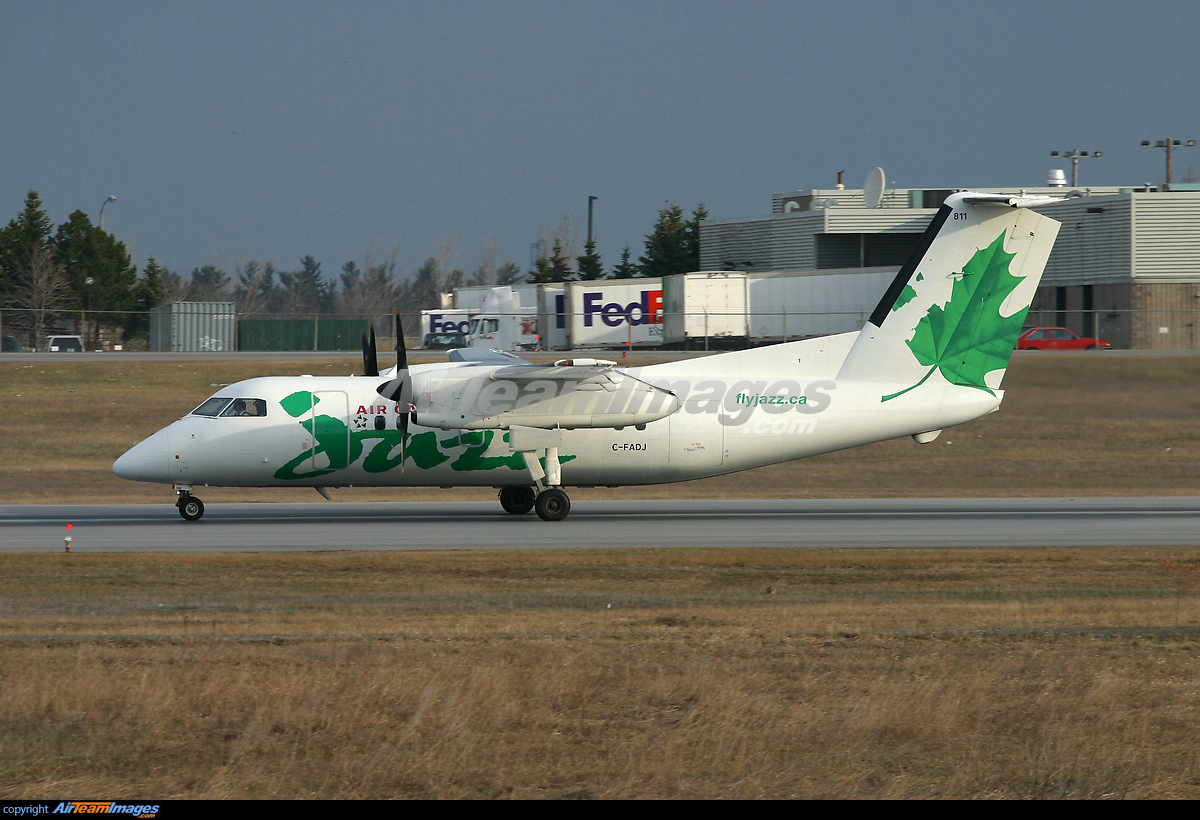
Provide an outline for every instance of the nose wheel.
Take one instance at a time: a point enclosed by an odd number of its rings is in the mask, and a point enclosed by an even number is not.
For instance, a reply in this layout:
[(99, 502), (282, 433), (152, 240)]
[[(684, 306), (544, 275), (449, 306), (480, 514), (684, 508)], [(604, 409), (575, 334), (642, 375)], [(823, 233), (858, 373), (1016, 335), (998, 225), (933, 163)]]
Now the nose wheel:
[(189, 493), (185, 492), (180, 492), (176, 505), (181, 517), (188, 521), (195, 521), (200, 519), (204, 512), (204, 506), (202, 501)]

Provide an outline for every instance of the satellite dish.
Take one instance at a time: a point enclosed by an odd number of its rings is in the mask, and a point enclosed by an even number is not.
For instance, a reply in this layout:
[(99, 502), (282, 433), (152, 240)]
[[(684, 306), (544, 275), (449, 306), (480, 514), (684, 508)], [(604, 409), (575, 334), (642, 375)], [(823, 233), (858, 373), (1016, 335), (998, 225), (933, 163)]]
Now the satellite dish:
[(863, 186), (863, 194), (865, 207), (869, 209), (877, 208), (881, 203), (884, 191), (885, 181), (884, 171), (881, 167), (877, 167), (868, 173)]

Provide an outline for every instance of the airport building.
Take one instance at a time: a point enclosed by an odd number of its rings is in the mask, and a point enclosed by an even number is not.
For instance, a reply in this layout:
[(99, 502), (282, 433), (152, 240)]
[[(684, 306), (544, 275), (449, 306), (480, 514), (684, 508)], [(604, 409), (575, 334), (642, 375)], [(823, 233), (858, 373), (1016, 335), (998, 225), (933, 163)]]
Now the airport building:
[[(981, 192), (1045, 195), (1057, 198), (1037, 210), (1063, 223), (1027, 324), (1066, 327), (1080, 335), (1101, 337), (1119, 348), (1154, 349), (1200, 349), (1200, 184), (1174, 184), (1165, 186), (1069, 188), (1062, 186), (1035, 188), (979, 188)], [(862, 305), (832, 304), (779, 305), (779, 309), (796, 314), (871, 312), (866, 293), (877, 293), (877, 287), (846, 287), (846, 281), (876, 282), (899, 269), (945, 198), (958, 189), (889, 189), (865, 193), (862, 189), (839, 188), (792, 191), (773, 195), (771, 214), (746, 218), (709, 220), (701, 224), (701, 270), (740, 271), (760, 277), (815, 277), (805, 293), (853, 293)], [(839, 283), (838, 287), (820, 288), (822, 280)]]

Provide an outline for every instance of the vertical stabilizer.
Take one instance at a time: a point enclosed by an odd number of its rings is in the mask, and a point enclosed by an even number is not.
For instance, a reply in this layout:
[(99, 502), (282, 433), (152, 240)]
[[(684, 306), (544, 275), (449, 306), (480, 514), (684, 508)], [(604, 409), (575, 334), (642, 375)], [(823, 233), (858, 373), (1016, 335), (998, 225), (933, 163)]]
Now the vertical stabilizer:
[(1051, 200), (1044, 197), (1025, 197), (965, 192), (949, 196), (864, 327), (839, 372), (838, 379), (881, 383), (881, 401), (888, 401), (928, 383), (957, 384), (991, 392), (999, 387), (1061, 223), (1027, 209)]

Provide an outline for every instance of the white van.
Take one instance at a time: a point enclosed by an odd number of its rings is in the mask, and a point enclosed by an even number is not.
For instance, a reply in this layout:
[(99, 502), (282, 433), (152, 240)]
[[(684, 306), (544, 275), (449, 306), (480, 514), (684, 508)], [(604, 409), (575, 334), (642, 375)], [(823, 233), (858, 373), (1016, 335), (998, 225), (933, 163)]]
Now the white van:
[(81, 336), (50, 336), (44, 349), (44, 352), (83, 352), (84, 348), (83, 344), (83, 340)]

